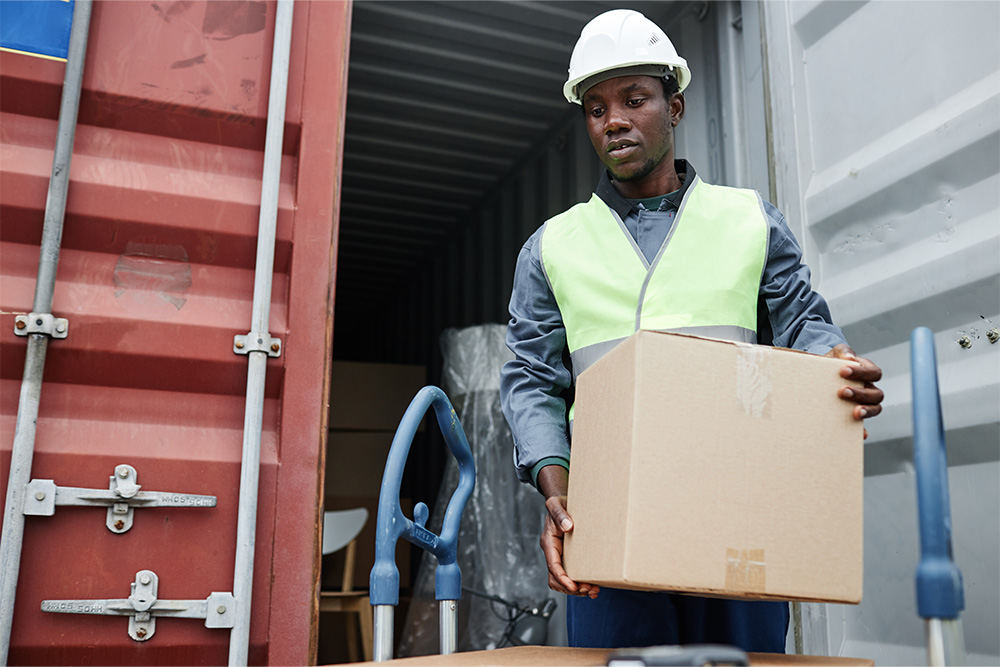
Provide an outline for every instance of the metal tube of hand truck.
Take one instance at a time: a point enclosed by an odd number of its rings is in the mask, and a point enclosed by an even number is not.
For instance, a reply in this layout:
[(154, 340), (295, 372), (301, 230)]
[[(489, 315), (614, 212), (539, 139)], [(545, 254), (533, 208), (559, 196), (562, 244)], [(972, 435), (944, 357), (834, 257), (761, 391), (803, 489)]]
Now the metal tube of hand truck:
[(962, 628), (961, 619), (943, 619), (934, 618), (926, 620), (926, 624), (928, 651), (928, 667), (962, 666), (966, 664), (966, 655), (964, 643), (964, 633)]
[(440, 652), (442, 655), (454, 653), (457, 649), (458, 605), (458, 600), (439, 600), (439, 636)]
[[(27, 336), (27, 346), (10, 466), (0, 547), (0, 626), (0, 665), (7, 666), (24, 527), (24, 488), (30, 481), (42, 381), (49, 337), (44, 334), (34, 333)], [(51, 310), (64, 220), (70, 169), (81, 91), (92, 6), (91, 0), (77, 0), (74, 8), (60, 108), (53, 164), (47, 195), (36, 284), (32, 312), (36, 314), (51, 314)]]
[(374, 621), (373, 658), (374, 662), (382, 662), (392, 659), (393, 649), (394, 605), (388, 604), (373, 605)]
[[(275, 23), (261, 197), (253, 301), (251, 335), (268, 334), (278, 199), (293, 15), (293, 0), (278, 0)], [(234, 625), (230, 635), (229, 666), (234, 667), (247, 665), (248, 659), (260, 453), (267, 351), (251, 350), (248, 354), (248, 372), (240, 482), (236, 553), (233, 592), (236, 602)]]
[(921, 327), (914, 330), (911, 336), (911, 366), (913, 401), (914, 449), (921, 555), (916, 577), (916, 586), (918, 614), (927, 621), (928, 664), (934, 667), (946, 665), (961, 665), (965, 663), (964, 641), (959, 614), (964, 607), (964, 593), (961, 574), (953, 559), (947, 460), (933, 334), (929, 328)]

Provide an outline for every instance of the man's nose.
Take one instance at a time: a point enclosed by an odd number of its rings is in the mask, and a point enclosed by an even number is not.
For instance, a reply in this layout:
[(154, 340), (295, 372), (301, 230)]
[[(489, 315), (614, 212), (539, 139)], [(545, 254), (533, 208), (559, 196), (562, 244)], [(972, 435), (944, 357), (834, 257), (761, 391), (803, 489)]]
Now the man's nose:
[(629, 129), (631, 125), (624, 108), (615, 107), (608, 109), (606, 118), (605, 129), (606, 134)]

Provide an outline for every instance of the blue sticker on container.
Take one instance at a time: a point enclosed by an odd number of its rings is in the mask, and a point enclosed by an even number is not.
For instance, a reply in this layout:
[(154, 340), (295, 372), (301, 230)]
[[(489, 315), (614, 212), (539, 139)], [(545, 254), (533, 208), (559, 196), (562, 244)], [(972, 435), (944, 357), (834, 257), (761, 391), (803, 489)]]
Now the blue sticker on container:
[(64, 61), (67, 59), (74, 4), (73, 0), (0, 0), (0, 49), (8, 51)]

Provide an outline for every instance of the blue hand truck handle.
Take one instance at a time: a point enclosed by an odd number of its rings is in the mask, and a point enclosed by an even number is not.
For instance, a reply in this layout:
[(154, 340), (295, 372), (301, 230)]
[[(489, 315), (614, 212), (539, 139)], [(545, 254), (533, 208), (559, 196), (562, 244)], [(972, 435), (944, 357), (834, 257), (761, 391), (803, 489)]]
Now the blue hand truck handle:
[(920, 326), (911, 334), (911, 369), (913, 401), (914, 450), (921, 549), (921, 558), (917, 571), (916, 580), (918, 613), (922, 618), (955, 619), (964, 608), (964, 596), (961, 572), (953, 561), (948, 476), (944, 431), (938, 385), (936, 357), (932, 330)]
[[(376, 558), (370, 576), (370, 605), (397, 605), (399, 594), (399, 573), (395, 563), (395, 546), (400, 537), (435, 555), (438, 561), (435, 578), (436, 600), (457, 600), (461, 598), (461, 573), (457, 562), (457, 543), (461, 516), (475, 483), (475, 467), (470, 446), (455, 410), (443, 390), (428, 385), (418, 392), (405, 412), (392, 442), (381, 485), (376, 528)], [(412, 440), (422, 418), (432, 405), (446, 443), (459, 465), (459, 483), (447, 506), (440, 537), (425, 527), (429, 514), (426, 504), (419, 502), (414, 509), (414, 522), (402, 515), (399, 498), (401, 479)]]

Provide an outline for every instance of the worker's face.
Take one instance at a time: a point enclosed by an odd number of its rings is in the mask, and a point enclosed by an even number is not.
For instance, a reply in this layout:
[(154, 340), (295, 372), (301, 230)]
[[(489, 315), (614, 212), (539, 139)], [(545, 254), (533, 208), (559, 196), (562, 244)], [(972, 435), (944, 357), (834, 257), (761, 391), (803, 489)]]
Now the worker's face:
[(645, 181), (654, 181), (669, 169), (672, 173), (674, 148), (674, 128), (684, 115), (684, 96), (676, 93), (669, 101), (665, 96), (662, 82), (656, 77), (637, 75), (613, 78), (600, 83), (587, 90), (582, 100), (590, 139), (600, 159), (609, 170), (616, 181), (638, 185)]

